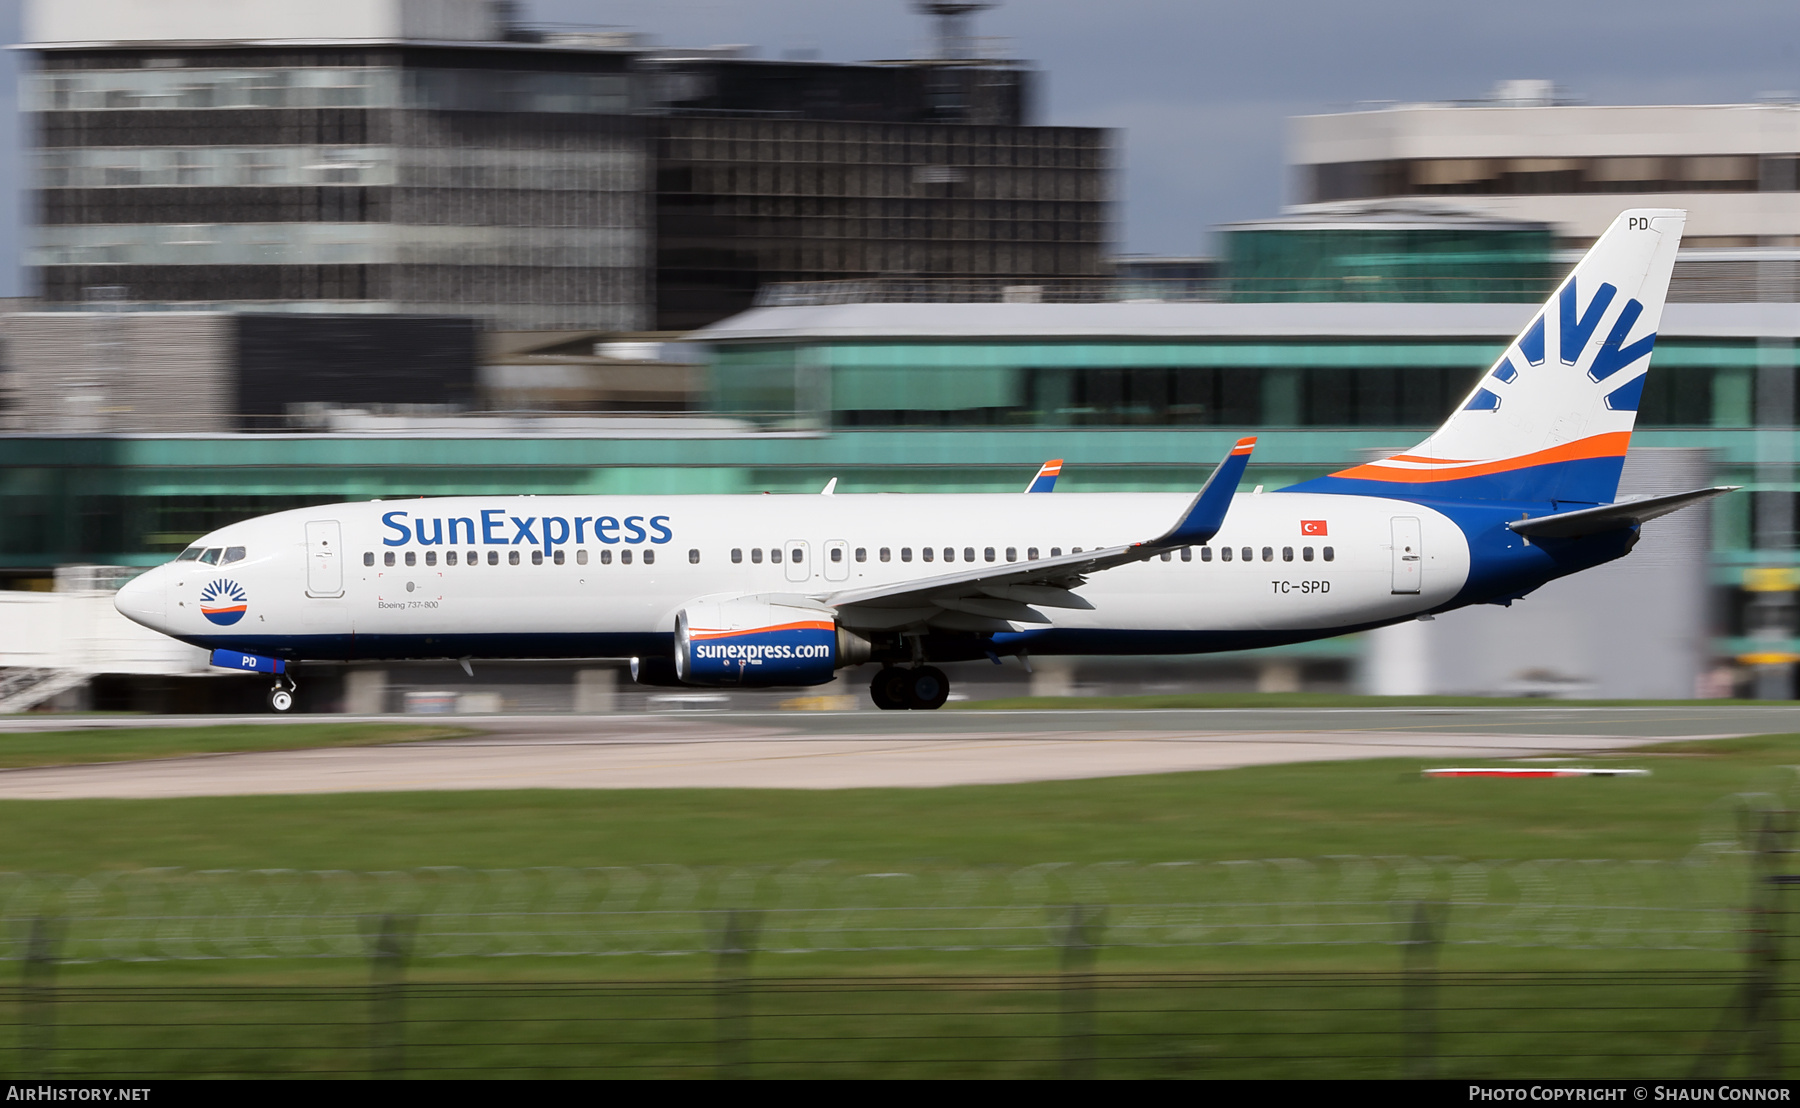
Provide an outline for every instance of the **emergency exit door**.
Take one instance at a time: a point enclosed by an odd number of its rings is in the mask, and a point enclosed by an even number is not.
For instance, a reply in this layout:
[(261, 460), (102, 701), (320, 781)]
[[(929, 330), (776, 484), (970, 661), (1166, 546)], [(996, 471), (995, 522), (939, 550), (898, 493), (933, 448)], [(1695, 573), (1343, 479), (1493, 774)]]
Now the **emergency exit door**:
[(305, 524), (308, 566), (307, 581), (307, 595), (313, 597), (338, 597), (343, 595), (343, 563), (339, 522), (334, 520), (324, 521), (310, 521)]
[(1418, 594), (1421, 590), (1422, 544), (1420, 519), (1414, 517), (1393, 517), (1392, 522), (1392, 594)]
[(788, 540), (784, 546), (784, 561), (787, 580), (791, 582), (806, 582), (812, 577), (809, 544), (800, 540)]

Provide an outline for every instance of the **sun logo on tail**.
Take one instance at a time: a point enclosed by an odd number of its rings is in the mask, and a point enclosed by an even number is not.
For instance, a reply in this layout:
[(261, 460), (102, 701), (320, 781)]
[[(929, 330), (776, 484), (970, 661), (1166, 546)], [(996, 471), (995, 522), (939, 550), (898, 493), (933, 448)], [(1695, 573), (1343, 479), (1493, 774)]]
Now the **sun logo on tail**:
[(202, 590), (199, 599), (202, 614), (210, 621), (217, 625), (228, 626), (239, 622), (247, 611), (247, 594), (238, 584), (227, 579), (219, 579), (210, 583)]

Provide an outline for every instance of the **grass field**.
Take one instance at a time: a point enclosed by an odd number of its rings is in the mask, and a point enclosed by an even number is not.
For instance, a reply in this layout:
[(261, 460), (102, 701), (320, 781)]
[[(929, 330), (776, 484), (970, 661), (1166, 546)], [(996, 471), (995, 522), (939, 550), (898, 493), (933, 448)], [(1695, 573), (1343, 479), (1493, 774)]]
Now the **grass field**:
[(215, 726), (124, 728), (90, 728), (62, 731), (0, 733), (0, 769), (130, 761), (195, 755), (387, 744), (454, 737), (472, 733), (460, 728), (412, 724), (306, 723), (283, 723), (278, 725), (226, 724)]
[[(14, 1074), (269, 1073), (361, 1074), (386, 1067), (431, 1074), (680, 1076), (745, 1065), (758, 1076), (1055, 1076), (1086, 1050), (1100, 1076), (1398, 1076), (1417, 1066), (1417, 987), (1405, 976), (1406, 946), (1377, 945), (1099, 950), (1093, 993), (1069, 993), (1055, 949), (756, 954), (745, 986), (719, 985), (712, 957), (451, 958), (405, 966), (405, 991), (365, 959), (109, 962), (58, 968), (51, 988), (0, 991), (20, 1015), (13, 1032), (0, 1030), (0, 1063)], [(77, 874), (150, 868), (378, 871), (426, 867), (777, 866), (823, 858), (872, 872), (964, 867), (1374, 855), (1651, 860), (1682, 858), (1731, 818), (1736, 794), (1793, 790), (1800, 735), (1660, 744), (1591, 761), (1652, 769), (1647, 779), (1421, 780), (1419, 759), (1261, 767), (1215, 772), (940, 789), (521, 791), (119, 801), (0, 801), (0, 870)], [(1684, 1076), (1716, 1042), (1742, 959), (1732, 952), (1466, 945), (1441, 950), (1440, 1001), (1437, 1072), (1458, 1076)], [(146, 732), (63, 735), (64, 755), (107, 746), (151, 740)], [(394, 734), (353, 728), (307, 741), (394, 741)], [(291, 746), (301, 728), (282, 725), (270, 739)]]

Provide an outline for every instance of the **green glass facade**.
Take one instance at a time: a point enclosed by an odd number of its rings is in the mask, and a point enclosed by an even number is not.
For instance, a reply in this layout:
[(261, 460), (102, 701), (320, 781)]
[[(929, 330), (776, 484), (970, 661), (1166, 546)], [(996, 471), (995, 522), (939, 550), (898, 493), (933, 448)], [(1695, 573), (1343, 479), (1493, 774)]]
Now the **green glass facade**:
[(1494, 229), (1478, 226), (1408, 227), (1294, 227), (1233, 229), (1223, 236), (1230, 297), (1236, 301), (1343, 301), (1537, 302), (1552, 289), (1560, 274), (1553, 260), (1554, 236), (1550, 227), (1533, 225), (1522, 229)]
[[(1190, 490), (1245, 430), (1262, 436), (1245, 484), (1278, 488), (1420, 440), (1499, 352), (1499, 341), (1154, 341), (835, 342), (720, 345), (713, 352), (715, 414), (742, 419), (744, 431), (711, 438), (403, 437), (255, 434), (179, 437), (0, 437), (0, 573), (17, 587), (45, 579), (58, 563), (154, 564), (209, 530), (259, 513), (344, 500), (459, 494), (660, 493), (813, 493), (835, 476), (841, 492), (1018, 491), (1045, 458), (1068, 459), (1058, 493)], [(1634, 446), (1708, 448), (1716, 460), (1715, 480), (1767, 494), (1800, 491), (1756, 484), (1758, 456), (1800, 454), (1793, 425), (1754, 427), (1759, 363), (1795, 364), (1794, 347), (1743, 340), (1674, 338), (1661, 342)], [(1720, 652), (1741, 638), (1744, 569), (1797, 561), (1791, 553), (1753, 550), (1755, 496), (1737, 494), (1714, 502), (1711, 576), (1721, 592)]]
[[(802, 427), (848, 431), (875, 428), (1137, 428), (1218, 426), (1236, 428), (1429, 427), (1436, 426), (1505, 348), (1499, 341), (1262, 342), (937, 342), (878, 341), (720, 345), (713, 351), (715, 408), (766, 427)], [(1659, 342), (1640, 417), (1640, 427), (1750, 427), (1755, 369), (1770, 353), (1752, 340), (1667, 339)]]

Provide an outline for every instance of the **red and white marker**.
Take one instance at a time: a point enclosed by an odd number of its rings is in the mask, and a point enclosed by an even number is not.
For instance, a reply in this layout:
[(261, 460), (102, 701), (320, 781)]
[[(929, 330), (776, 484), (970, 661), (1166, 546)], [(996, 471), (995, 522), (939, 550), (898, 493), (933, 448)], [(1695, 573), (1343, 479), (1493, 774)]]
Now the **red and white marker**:
[(1528, 768), (1479, 767), (1475, 768), (1440, 768), (1423, 770), (1422, 775), (1428, 777), (1485, 777), (1508, 778), (1606, 777), (1649, 776), (1651, 771), (1644, 769), (1578, 767), (1534, 767)]

